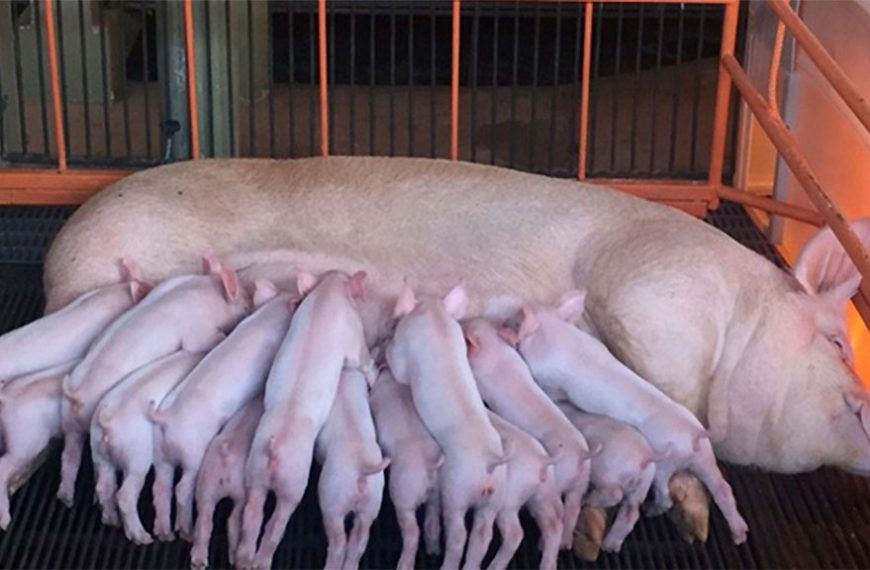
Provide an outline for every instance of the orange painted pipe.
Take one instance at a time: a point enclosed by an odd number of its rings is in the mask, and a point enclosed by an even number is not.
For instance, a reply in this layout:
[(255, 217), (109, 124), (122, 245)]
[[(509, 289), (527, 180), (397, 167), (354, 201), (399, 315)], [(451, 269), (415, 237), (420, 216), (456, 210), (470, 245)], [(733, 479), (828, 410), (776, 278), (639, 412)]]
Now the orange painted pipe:
[(782, 21), (778, 21), (774, 45), (774, 49), (772, 54), (768, 80), (768, 104), (773, 112), (780, 116), (777, 90), (778, 80), (785, 34), (785, 27)]
[(199, 119), (196, 72), (196, 65), (192, 0), (184, 0), (184, 10), (186, 53), (188, 98), (189, 102), (191, 154), (193, 160), (201, 158), (199, 123)]
[(460, 0), (453, 0), (452, 9), (452, 53), (451, 76), (451, 122), (450, 145), (450, 160), (458, 160), (459, 146), (459, 102), (460, 40), (460, 25), (461, 7)]
[(134, 172), (132, 171), (68, 171), (62, 173), (50, 170), (0, 169), (0, 204), (59, 205), (80, 204), (107, 186)]
[(777, 200), (767, 197), (755, 195), (726, 186), (719, 186), (716, 191), (722, 199), (728, 200), (765, 211), (774, 214), (779, 215), (815, 226), (820, 226), (824, 224), (824, 219), (817, 211)]
[(870, 298), (870, 254), (826, 193), (823, 190), (794, 138), (779, 116), (771, 111), (764, 98), (754, 87), (742, 67), (732, 55), (726, 54), (721, 61), (747, 104), (791, 171), (842, 245), (856, 266), (863, 278), (861, 289), (865, 296)]
[(53, 105), (54, 133), (57, 152), (58, 171), (62, 173), (67, 171), (67, 153), (65, 143), (65, 134), (63, 122), (63, 112), (58, 63), (55, 21), (53, 13), (53, 0), (45, 0), (46, 35), (49, 61), (49, 68)]
[(793, 35), (797, 42), (804, 50), (819, 70), (828, 80), (866, 129), (870, 132), (870, 104), (865, 96), (852, 82), (847, 75), (812, 32), (786, 2), (778, 0), (768, 0), (768, 4)]
[[(711, 185), (717, 186), (722, 184), (724, 158), (727, 133), (731, 88), (731, 78), (720, 62), (717, 82), (716, 101), (715, 105), (708, 180)], [(739, 5), (736, 0), (726, 6), (724, 16), (720, 56), (724, 57), (734, 53), (738, 21)]]
[(593, 9), (593, 4), (587, 2), (585, 6), (584, 23), (583, 58), (582, 67), (580, 119), (579, 134), (578, 179), (583, 181), (587, 175), (588, 134), (589, 112), (590, 85), (591, 63), (591, 49)]
[(318, 43), (319, 47), (320, 99), (321, 151), (322, 156), (329, 156), (329, 118), (328, 107), (329, 103), (328, 92), (327, 40), (327, 19), (326, 0), (318, 0), (318, 28), (319, 32)]

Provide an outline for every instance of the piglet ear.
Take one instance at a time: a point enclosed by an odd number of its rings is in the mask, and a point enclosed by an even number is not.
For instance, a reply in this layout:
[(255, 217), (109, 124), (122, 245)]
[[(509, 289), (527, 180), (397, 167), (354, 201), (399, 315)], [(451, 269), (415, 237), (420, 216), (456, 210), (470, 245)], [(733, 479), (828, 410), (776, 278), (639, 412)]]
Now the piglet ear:
[(393, 318), (398, 319), (411, 312), (417, 306), (417, 300), (413, 290), (408, 279), (405, 278), (402, 291), (400, 293), (393, 311)]
[(456, 320), (462, 319), (465, 315), (468, 305), (468, 297), (463, 283), (460, 282), (445, 296), (442, 302), (447, 313)]
[(255, 307), (258, 307), (275, 297), (278, 293), (278, 290), (272, 282), (266, 279), (256, 279), (254, 287), (253, 301)]
[(154, 287), (149, 283), (139, 280), (131, 280), (129, 283), (130, 294), (133, 302), (135, 304), (142, 300), (151, 290)]
[(467, 350), (467, 354), (470, 358), (474, 356), (479, 352), (480, 348), (480, 344), (479, 339), (476, 335), (466, 332), (464, 336), (466, 341)]
[(517, 347), (519, 339), (517, 332), (513, 329), (506, 326), (504, 326), (498, 329), (498, 333), (499, 337), (503, 339), (506, 343), (515, 348)]
[(535, 333), (541, 325), (536, 315), (528, 306), (524, 305), (522, 308), (522, 314), (520, 324), (517, 333), (517, 344)]
[(219, 274), (222, 268), (221, 264), (216, 255), (212, 252), (208, 252), (202, 255), (202, 266), (204, 274)]
[(360, 271), (351, 276), (349, 283), (351, 294), (353, 298), (359, 301), (365, 301), (365, 290), (364, 285), (367, 275), (365, 271)]
[(224, 268), (220, 270), (219, 274), (224, 290), (225, 295), (228, 301), (234, 301), (239, 297), (240, 291), (240, 285), (238, 275), (234, 270), (228, 268)]
[[(823, 299), (836, 308), (846, 302), (856, 293), (862, 277), (830, 227), (824, 227), (808, 240), (801, 251), (794, 269), (794, 275), (809, 293)], [(866, 248), (870, 245), (870, 218), (863, 218), (849, 224)]]
[(583, 313), (585, 304), (586, 292), (582, 290), (572, 290), (567, 292), (561, 297), (557, 303), (556, 308), (557, 313), (562, 320), (569, 322), (573, 322), (579, 318)]
[(315, 286), (317, 279), (313, 274), (305, 271), (299, 271), (297, 275), (297, 289), (299, 294), (303, 296)]

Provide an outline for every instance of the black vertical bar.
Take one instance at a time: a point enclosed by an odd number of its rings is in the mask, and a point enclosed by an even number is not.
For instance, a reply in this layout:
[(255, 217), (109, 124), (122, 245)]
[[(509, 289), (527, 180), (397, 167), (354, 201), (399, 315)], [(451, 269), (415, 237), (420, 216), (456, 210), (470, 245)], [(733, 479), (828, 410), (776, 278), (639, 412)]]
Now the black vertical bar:
[(63, 39), (62, 10), (63, 2), (56, 2), (57, 14), (56, 18), (57, 22), (58, 63), (60, 70), (61, 94), (63, 116), (64, 138), (68, 156), (72, 156), (73, 152), (70, 143), (69, 115), (68, 106), (66, 70), (64, 59), (65, 52)]
[(533, 64), (532, 68), (531, 97), (530, 130), (529, 137), (529, 170), (534, 172), (536, 153), (536, 127), (535, 122), (537, 110), (537, 100), (540, 44), (540, 3), (535, 3), (534, 27), (533, 46)]
[(215, 155), (215, 145), (214, 108), (214, 83), (212, 69), (212, 54), (210, 37), (212, 37), (211, 29), (210, 6), (210, 2), (204, 2), (205, 20), (205, 25), (206, 65), (206, 69), (208, 102), (209, 148), (211, 157)]
[(375, 23), (376, 19), (375, 7), (372, 7), (370, 17), (370, 31), (369, 38), (370, 42), (369, 49), (370, 54), (369, 57), (370, 66), (369, 73), (370, 77), (369, 88), (369, 154), (375, 155), (375, 96), (374, 92), (376, 67), (376, 53), (375, 46), (376, 42), (375, 37), (376, 27)]
[(407, 87), (408, 91), (408, 156), (414, 156), (414, 105), (413, 101), (414, 87), (414, 25), (413, 2), (408, 5), (408, 81)]
[(268, 13), (269, 20), (268, 24), (269, 28), (269, 40), (265, 47), (268, 51), (269, 63), (269, 156), (276, 159), (275, 150), (275, 55), (273, 51), (275, 43), (275, 32), (273, 29), (274, 23), (272, 19), (272, 8), (270, 4), (266, 9)]
[(617, 28), (613, 85), (613, 92), (611, 112), (610, 171), (613, 172), (616, 170), (616, 148), (618, 121), (619, 93), (619, 81), (621, 62), (622, 32), (623, 30), (623, 5), (619, 4), (617, 8)]
[(395, 156), (395, 106), (394, 101), (396, 81), (395, 70), (396, 72), (396, 52), (395, 54), (396, 42), (395, 11), (395, 5), (390, 3), (390, 11), (389, 15), (390, 27), (390, 67), (389, 76), (390, 80), (389, 97), (389, 156)]
[(19, 113), (19, 126), (22, 145), (22, 153), (27, 155), (27, 146), (28, 136), (26, 124), (26, 113), (22, 80), (21, 60), (20, 51), (20, 38), (16, 13), (15, 4), (9, 1), (9, 6), (13, 31), (13, 45), (15, 64), (14, 63), (16, 81), (16, 85)]
[[(580, 82), (582, 46), (584, 42), (583, 34), (585, 29), (584, 24), (584, 17), (583, 4), (579, 4), (576, 19), (576, 35), (574, 43), (573, 74), (573, 91), (574, 95), (571, 107), (571, 148), (577, 150), (573, 150), (570, 164), (574, 165), (574, 160), (579, 157), (579, 127), (578, 118), (579, 104), (581, 100), (581, 86)], [(579, 172), (579, 162), (577, 162), (577, 172)]]
[(335, 18), (335, 12), (332, 12), (329, 16), (331, 23), (327, 31), (329, 46), (329, 67), (327, 79), (330, 91), (334, 94), (329, 99), (328, 103), (329, 125), (329, 146), (330, 154), (335, 153), (335, 139), (334, 135), (335, 123), (334, 113), (335, 107), (335, 97), (333, 88), (335, 84), (335, 52), (335, 37), (336, 33)]
[(655, 69), (652, 99), (652, 109), (650, 139), (650, 153), (649, 172), (654, 174), (655, 170), (656, 140), (658, 97), (663, 47), (665, 6), (659, 5), (659, 20)]
[(249, 102), (248, 106), (249, 116), (249, 156), (256, 156), (255, 141), (255, 122), (256, 118), (255, 99), (255, 93), (253, 33), (253, 27), (252, 20), (253, 16), (252, 9), (252, 0), (248, 0), (246, 5), (247, 17), (247, 36), (248, 58), (248, 76), (249, 84), (248, 88)]
[[(590, 84), (591, 97), (589, 119), (589, 129), (588, 134), (589, 142), (588, 147), (589, 159), (587, 172), (592, 172), (596, 170), (596, 146), (595, 141), (597, 138), (597, 117), (598, 89), (592, 89)], [(605, 4), (599, 4), (598, 15), (596, 22), (594, 57), (592, 73), (592, 78), (597, 80), (600, 75), (601, 40), (602, 36), (602, 24), (605, 13)], [(590, 80), (592, 84), (598, 83)]]
[(562, 3), (556, 4), (555, 34), (553, 76), (553, 92), (551, 105), (550, 122), (550, 138), (548, 148), (548, 163), (547, 172), (552, 174), (554, 167), (555, 140), (556, 126), (556, 111), (559, 100), (559, 81), (561, 46), (561, 30), (562, 16), (561, 9)]
[(309, 95), (309, 136), (310, 152), (312, 156), (318, 154), (316, 144), (315, 133), (316, 117), (317, 83), (316, 60), (315, 55), (317, 43), (317, 38), (315, 28), (316, 13), (315, 10), (309, 10), (308, 16), (309, 24), (309, 39), (308, 43), (310, 72), (309, 73), (310, 82)]
[[(4, 160), (6, 154), (5, 151), (5, 128), (4, 113), (0, 111), (0, 163)], [(2, 81), (0, 81), (0, 98), (2, 98), (4, 91)]]
[(705, 26), (705, 6), (701, 4), (699, 12), (699, 33), (697, 47), (697, 53), (694, 80), (692, 118), (690, 155), (690, 170), (695, 173), (696, 167), (696, 150), (698, 126), (698, 119), (700, 96), (701, 61), (703, 57), (704, 38)]
[(85, 150), (85, 158), (90, 158), (91, 154), (90, 110), (87, 64), (86, 42), (85, 35), (86, 31), (84, 19), (84, 5), (83, 0), (79, 0), (78, 4), (79, 22), (80, 50), (82, 77), (83, 99)]
[[(40, 3), (36, 2), (32, 4), (34, 12), (37, 62), (40, 96), (40, 106), (43, 137), (44, 156), (50, 156), (50, 138), (48, 118), (48, 107), (45, 88), (44, 65), (42, 42), (42, 27), (43, 23), (40, 11)], [(0, 131), (2, 131), (2, 126), (0, 126)], [(0, 133), (1, 138), (3, 133)]]
[[(513, 46), (511, 99), (510, 112), (512, 130), (516, 122), (516, 107), (518, 79), (518, 65), (519, 33), (520, 5), (516, 0), (514, 13)], [(516, 145), (516, 137), (512, 131), (510, 137), (509, 160), (509, 165), (512, 169), (515, 165)]]
[(669, 166), (668, 167), (669, 175), (673, 176), (674, 173), (677, 141), (677, 119), (681, 78), (681, 73), (680, 68), (682, 61), (682, 56), (684, 33), (685, 8), (681, 6), (678, 24), (677, 49), (676, 48), (677, 59), (674, 67), (674, 71), (676, 75), (674, 79), (674, 88), (672, 100), (670, 134)]
[(146, 156), (150, 159), (152, 155), (151, 122), (150, 114), (149, 85), (149, 71), (147, 59), (147, 47), (148, 43), (147, 22), (147, 8), (141, 9), (142, 19), (142, 47), (141, 51), (143, 67), (143, 83), (144, 91), (145, 113), (146, 149)]
[(349, 12), (350, 22), (350, 83), (349, 94), (350, 98), (349, 105), (349, 124), (350, 154), (355, 155), (355, 93), (356, 71), (356, 15), (354, 9), (354, 4), (351, 4)]
[(437, 132), (436, 107), (437, 76), (436, 73), (437, 66), (436, 37), (436, 29), (437, 17), (434, 2), (430, 6), (430, 154), (432, 158), (436, 158), (436, 130)]
[(287, 5), (288, 27), (288, 75), (289, 135), (289, 145), (288, 156), (294, 157), (295, 137), (294, 89), (293, 84), (295, 79), (294, 42), (295, 44), (294, 21), (294, 10), (292, 0), (290, 0)]
[(472, 162), (476, 162), (476, 137), (475, 132), (477, 124), (476, 113), (477, 115), (477, 92), (479, 65), (478, 61), (479, 57), (479, 53), (478, 46), (479, 42), (480, 12), (480, 2), (476, 1), (474, 7), (472, 29), (472, 64), (471, 91), (470, 124), (470, 157)]
[(226, 0), (225, 5), (225, 28), (227, 37), (226, 40), (226, 54), (228, 86), (227, 96), (229, 119), (229, 130), (230, 152), (232, 156), (236, 156), (235, 139), (234, 106), (233, 91), (232, 63), (231, 44), (232, 46), (231, 35), (230, 15), (231, 9), (231, 0)]
[[(97, 5), (99, 13), (100, 41), (101, 72), (103, 91), (103, 112), (106, 158), (110, 160), (112, 156), (111, 141), (110, 114), (110, 93), (108, 81), (106, 50), (105, 15), (105, 8), (104, 3), (98, 1)], [(40, 71), (40, 78), (43, 76)]]
[(491, 127), (490, 132), (490, 147), (491, 149), (490, 162), (493, 166), (496, 162), (496, 131), (498, 104), (498, 41), (499, 23), (498, 4), (493, 4), (493, 42), (492, 47), (493, 51), (492, 56), (491, 111), (490, 123)]
[[(130, 158), (132, 154), (130, 127), (129, 109), (127, 85), (127, 75), (126, 58), (121, 56), (122, 72), (122, 79), (121, 86), (123, 106), (124, 126), (126, 158)], [(125, 26), (120, 26), (121, 41), (121, 45), (126, 45), (126, 39)], [(58, 39), (62, 38), (62, 34), (58, 34)], [(60, 5), (58, 5), (58, 15), (60, 12)]]
[(635, 173), (636, 161), (637, 137), (638, 103), (640, 96), (640, 77), (642, 64), (644, 13), (644, 6), (642, 3), (639, 8), (636, 57), (635, 66), (635, 74), (631, 124), (630, 168), (631, 173)]

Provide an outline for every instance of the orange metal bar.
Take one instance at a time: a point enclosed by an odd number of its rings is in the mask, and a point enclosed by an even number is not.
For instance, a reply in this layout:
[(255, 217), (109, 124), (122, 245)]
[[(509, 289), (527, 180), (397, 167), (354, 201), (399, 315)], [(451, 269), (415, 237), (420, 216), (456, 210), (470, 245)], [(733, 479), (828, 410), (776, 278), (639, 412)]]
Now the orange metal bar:
[(329, 103), (328, 94), (327, 40), (327, 21), (326, 0), (318, 0), (318, 23), (319, 35), (318, 39), (319, 49), (320, 97), (321, 152), (322, 156), (329, 156), (329, 118), (328, 107)]
[(821, 226), (824, 222), (823, 216), (815, 210), (810, 209), (769, 198), (752, 194), (727, 186), (720, 186), (717, 190), (720, 198), (749, 206), (816, 226)]
[(65, 142), (65, 135), (63, 121), (63, 113), (59, 75), (55, 21), (53, 13), (53, 0), (45, 0), (46, 35), (52, 96), (53, 102), (54, 134), (58, 160), (57, 170), (62, 173), (67, 171), (67, 158)]
[(190, 124), (191, 155), (194, 160), (201, 158), (199, 123), (196, 70), (194, 31), (192, 0), (184, 0), (185, 39), (186, 43), (187, 82), (189, 106)]
[(0, 203), (4, 204), (55, 205), (80, 204), (105, 187), (134, 172), (131, 171), (67, 171), (62, 173), (48, 170), (37, 170), (12, 169), (0, 171)]
[(587, 178), (584, 182), (592, 184), (610, 187), (637, 196), (656, 201), (698, 201), (710, 202), (716, 198), (716, 188), (705, 182), (696, 182), (681, 180), (662, 179), (658, 180), (593, 178)]
[(768, 80), (768, 105), (775, 114), (780, 115), (777, 89), (779, 73), (785, 33), (785, 27), (782, 21), (778, 21), (774, 47), (771, 62)]
[(870, 131), (870, 104), (867, 99), (855, 86), (846, 74), (811, 31), (785, 1), (775, 0), (768, 0), (769, 5), (783, 23), (792, 33), (800, 46), (804, 49), (807, 54), (868, 131)]
[(865, 296), (870, 298), (870, 255), (842, 215), (821, 187), (800, 149), (796, 141), (778, 115), (773, 114), (763, 97), (752, 85), (750, 80), (733, 55), (727, 54), (722, 59), (722, 63), (734, 82), (752, 112), (813, 203), (828, 224), (863, 277), (861, 289)]
[(591, 59), (591, 50), (593, 7), (593, 3), (586, 3), (584, 18), (584, 35), (581, 89), (581, 102), (579, 136), (578, 175), (578, 180), (584, 180), (587, 174), (588, 129), (589, 115), (589, 102)]
[(458, 160), (459, 146), (459, 103), (460, 37), (460, 27), (461, 5), (460, 0), (453, 0), (452, 9), (452, 57), (451, 80), (451, 122), (450, 145), (450, 160)]
[[(731, 89), (731, 79), (720, 62), (717, 84), (716, 102), (715, 106), (708, 182), (713, 186), (722, 185), (722, 178), (727, 131)], [(739, 5), (736, 0), (726, 5), (722, 33), (721, 58), (734, 53), (738, 21)]]

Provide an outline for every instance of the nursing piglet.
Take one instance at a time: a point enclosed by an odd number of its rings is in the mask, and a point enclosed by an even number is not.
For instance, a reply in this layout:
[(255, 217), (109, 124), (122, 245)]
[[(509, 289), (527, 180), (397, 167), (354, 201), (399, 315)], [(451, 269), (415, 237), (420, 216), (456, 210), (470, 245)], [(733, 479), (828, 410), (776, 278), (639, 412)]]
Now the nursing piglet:
[(602, 544), (604, 550), (617, 552), (640, 516), (640, 506), (645, 501), (656, 471), (654, 452), (642, 435), (633, 427), (605, 416), (583, 413), (571, 404), (562, 402), (559, 407), (566, 416), (584, 435), (591, 446), (602, 445), (602, 452), (592, 459), (591, 483), (592, 488), (585, 500), (588, 506), (602, 508), (620, 506), (618, 513)]
[(414, 406), (410, 388), (406, 385), (396, 382), (389, 368), (382, 368), (369, 397), (379, 444), (391, 461), (389, 483), (389, 494), (395, 510), (403, 541), (402, 551), (397, 566), (399, 570), (414, 569), (420, 533), (416, 515), (417, 509), (425, 503), (424, 533), (427, 553), (436, 554), (440, 552), (440, 513), (438, 479), (438, 471), (444, 460), (440, 447), (422, 422)]
[(583, 312), (585, 293), (573, 290), (563, 296), (555, 307), (539, 305), (534, 308), (523, 307), (516, 338), (519, 351), (528, 364), (535, 379), (554, 400), (567, 400), (585, 411), (609, 416), (635, 427), (645, 438), (658, 456), (654, 485), (657, 507), (663, 511), (673, 506), (668, 490), (668, 481), (677, 470), (685, 469), (698, 476), (709, 490), (728, 523), (735, 543), (744, 543), (748, 529), (746, 523), (738, 511), (731, 488), (718, 469), (711, 443), (702, 425), (689, 410), (673, 401), (658, 389), (644, 380), (616, 359), (599, 340), (572, 324)]
[(245, 463), (258, 425), (263, 413), (263, 397), (256, 397), (235, 413), (210, 443), (203, 458), (196, 483), (196, 492), (197, 515), (191, 551), (191, 566), (195, 568), (208, 567), (208, 550), (213, 528), (213, 517), (216, 506), (223, 499), (229, 497), (234, 503), (227, 522), (227, 529), (229, 562), (233, 565), (241, 531), (241, 517), (245, 499), (244, 473)]
[(458, 568), (468, 535), (465, 526), (465, 511), (475, 509), (474, 523), (468, 545), (467, 560), (478, 561), (483, 557), (492, 537), (493, 524), (500, 505), (493, 499), (505, 484), (506, 472), (504, 465), (508, 458), (498, 432), (493, 428), (477, 389), (468, 363), (463, 335), (457, 319), (462, 317), (467, 305), (466, 291), (458, 285), (443, 299), (424, 299), (418, 303), (407, 280), (397, 302), (393, 315), (398, 319), (393, 339), (386, 351), (387, 361), (397, 381), (410, 385), (414, 404), (423, 422), (445, 453), (445, 461), (440, 471), (441, 498), (446, 535), (446, 550), (442, 568)]
[(553, 465), (557, 460), (549, 456), (540, 442), (530, 435), (494, 413), (489, 412), (489, 419), (502, 438), (513, 451), (507, 463), (507, 479), (501, 498), (501, 506), (495, 521), (502, 538), (502, 544), (488, 568), (498, 570), (506, 568), (523, 539), (523, 530), (519, 520), (519, 510), (525, 505), (536, 521), (541, 532), (542, 552), (540, 569), (555, 569), (562, 535), (563, 509), (560, 492), (555, 480)]
[(161, 538), (171, 538), (170, 511), (175, 466), (182, 467), (182, 476), (175, 488), (177, 511), (175, 527), (183, 539), (190, 540), (192, 534), (194, 489), (197, 473), (209, 443), (228, 419), (261, 391), (278, 348), (286, 333), (296, 304), (296, 296), (288, 294), (280, 295), (269, 281), (256, 281), (253, 301), (259, 308), (236, 327), (225, 340), (213, 349), (149, 416), (154, 423), (155, 469), (154, 503), (156, 512), (155, 530)]
[[(247, 494), (243, 515), (242, 536), (236, 555), (237, 565), (241, 567), (269, 567), (274, 553), (283, 535), (287, 523), (302, 497), (307, 486), (316, 438), (330, 413), (344, 367), (371, 369), (371, 359), (365, 343), (363, 328), (356, 305), (364, 296), (363, 285), (366, 273), (358, 273), (352, 276), (331, 270), (317, 279), (303, 272), (299, 278), (299, 293), (304, 294), (311, 289), (299, 306), (269, 373), (265, 390), (265, 411), (256, 432), (245, 470)], [(266, 527), (258, 550), (257, 545), (267, 493), (271, 488), (276, 494), (276, 508)]]
[(588, 488), (590, 473), (590, 451), (586, 439), (565, 417), (554, 403), (534, 381), (526, 364), (517, 352), (501, 337), (492, 323), (482, 317), (466, 321), (463, 325), (468, 346), (467, 355), (481, 396), (490, 408), (510, 422), (538, 439), (555, 461), (555, 477), (559, 490), (564, 496), (564, 514), (561, 543), (562, 548), (569, 548), (580, 511), (582, 499)]
[(65, 440), (58, 497), (68, 505), (72, 504), (75, 483), (81, 459), (84, 435), (89, 428), (94, 410), (102, 396), (129, 373), (146, 364), (181, 349), (192, 352), (209, 350), (249, 311), (249, 296), (241, 289), (235, 272), (222, 267), (213, 257), (205, 256), (205, 275), (185, 275), (169, 279), (158, 286), (143, 301), (114, 321), (93, 344), (82, 361), (63, 383), (64, 397), (61, 404), (62, 424)]
[(6, 384), (0, 392), (0, 427), (2, 431), (5, 449), (0, 461), (0, 528), (6, 530), (10, 522), (9, 501), (9, 487), (14, 477), (42, 452), (49, 443), (50, 439), (60, 434), (60, 410), (61, 382), (78, 361), (73, 361), (52, 368), (20, 377)]
[(59, 310), (0, 336), (0, 384), (22, 375), (40, 371), (82, 358), (94, 340), (113, 321), (143, 298), (151, 286), (141, 280), (138, 266), (129, 261), (121, 260), (122, 283), (101, 287), (85, 293)]
[[(384, 485), (384, 471), (391, 459), (385, 459), (378, 444), (368, 399), (368, 386), (364, 374), (356, 369), (345, 369), (342, 373), (335, 399), (328, 418), (316, 440), (315, 452), (322, 467), (318, 487), (318, 493), (323, 522), (329, 543), (325, 569), (340, 568), (356, 569), (367, 545), (371, 526), (380, 511)], [(348, 540), (344, 522), (349, 514), (353, 514), (353, 526)]]
[[(139, 496), (153, 461), (153, 430), (148, 414), (151, 403), (161, 401), (203, 358), (204, 352), (188, 352), (182, 350), (137, 369), (108, 392), (99, 403), (92, 420), (90, 432), (91, 449), (96, 475), (96, 496), (102, 510), (102, 521), (107, 524), (117, 525), (119, 510), (126, 536), (136, 544), (151, 544), (152, 538), (142, 525), (137, 508)], [(116, 469), (122, 469), (124, 476), (121, 488), (117, 488)]]

